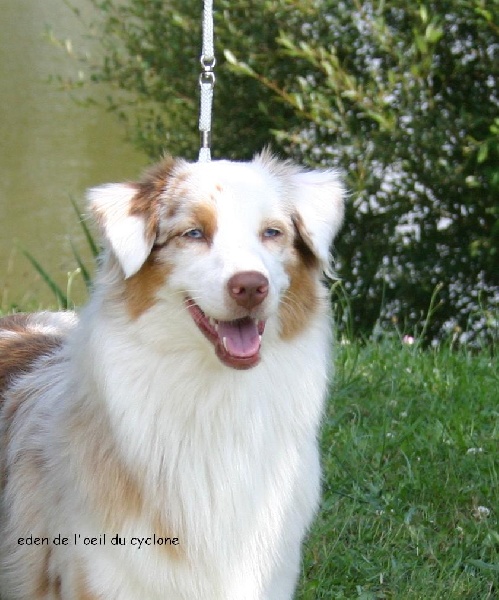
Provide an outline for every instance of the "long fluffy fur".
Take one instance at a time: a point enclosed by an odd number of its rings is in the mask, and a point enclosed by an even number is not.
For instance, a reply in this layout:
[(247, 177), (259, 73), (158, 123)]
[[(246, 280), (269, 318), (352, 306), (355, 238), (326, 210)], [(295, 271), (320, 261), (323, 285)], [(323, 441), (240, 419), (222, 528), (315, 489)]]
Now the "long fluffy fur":
[[(293, 596), (299, 569), (301, 543), (318, 505), (320, 480), (317, 434), (331, 368), (331, 326), (327, 299), (320, 273), (327, 267), (330, 244), (342, 221), (342, 191), (334, 172), (307, 173), (263, 154), (251, 163), (214, 162), (204, 166), (166, 159), (136, 184), (115, 184), (90, 191), (90, 206), (101, 226), (106, 248), (93, 295), (80, 317), (55, 313), (9, 317), (0, 322), (1, 450), (2, 483), (0, 588), (3, 599), (126, 600), (134, 599), (205, 600), (289, 600)], [(259, 351), (244, 359), (214, 347), (186, 309), (186, 296), (215, 322), (250, 319), (265, 326)], [(260, 273), (268, 282), (268, 297), (248, 309), (234, 302), (226, 288), (230, 276), (243, 272)]]

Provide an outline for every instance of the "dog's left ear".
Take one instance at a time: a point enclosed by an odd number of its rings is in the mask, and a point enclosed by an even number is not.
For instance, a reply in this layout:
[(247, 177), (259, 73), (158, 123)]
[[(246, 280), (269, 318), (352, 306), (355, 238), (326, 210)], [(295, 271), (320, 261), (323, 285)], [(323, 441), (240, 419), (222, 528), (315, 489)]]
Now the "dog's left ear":
[(295, 204), (297, 216), (294, 220), (295, 225), (302, 240), (313, 254), (318, 258), (323, 269), (327, 272), (330, 260), (329, 250), (334, 238), (341, 226), (344, 214), (344, 189), (336, 171), (311, 171), (295, 173), (292, 177), (294, 186), (296, 191)]
[(128, 184), (108, 184), (88, 190), (87, 195), (90, 208), (96, 217), (103, 230), (105, 237), (124, 272), (125, 278), (129, 278), (139, 270), (147, 258), (154, 242), (154, 235), (148, 225), (148, 213), (133, 211), (133, 201), (139, 192), (138, 188)]

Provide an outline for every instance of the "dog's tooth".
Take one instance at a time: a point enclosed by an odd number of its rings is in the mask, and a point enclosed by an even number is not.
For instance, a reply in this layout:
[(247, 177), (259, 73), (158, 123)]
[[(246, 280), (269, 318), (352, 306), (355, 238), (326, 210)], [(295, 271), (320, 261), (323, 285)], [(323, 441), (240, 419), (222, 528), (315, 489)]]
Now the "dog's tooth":
[(262, 335), (257, 336), (259, 337), (259, 341), (261, 344), (262, 339)]
[(227, 346), (227, 338), (225, 337), (222, 338), (222, 343), (224, 347), (225, 350), (228, 351)]

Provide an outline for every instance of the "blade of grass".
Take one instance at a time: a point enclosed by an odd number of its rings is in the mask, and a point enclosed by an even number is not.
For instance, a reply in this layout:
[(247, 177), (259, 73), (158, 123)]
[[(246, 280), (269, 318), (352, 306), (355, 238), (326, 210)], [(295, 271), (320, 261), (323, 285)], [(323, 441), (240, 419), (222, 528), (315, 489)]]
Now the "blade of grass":
[(67, 289), (66, 294), (68, 299), (72, 299), (72, 288), (74, 280), (76, 276), (81, 274), (81, 270), (78, 268), (75, 270), (67, 273)]
[(80, 211), (78, 206), (71, 195), (69, 198), (72, 205), (78, 218), (85, 237), (92, 254), (94, 258), (97, 258), (100, 252), (98, 247), (94, 240), (93, 236), (83, 216)]
[(83, 278), (87, 291), (90, 291), (92, 284), (91, 278), (89, 272), (84, 263), (77, 249), (74, 244), (73, 239), (69, 238), (70, 245), (72, 250), (73, 256), (76, 261), (79, 268), (79, 272)]
[(62, 309), (68, 309), (69, 304), (67, 296), (57, 283), (54, 280), (45, 270), (30, 252), (25, 249), (21, 247), (21, 251), (39, 274), (55, 296), (59, 304)]

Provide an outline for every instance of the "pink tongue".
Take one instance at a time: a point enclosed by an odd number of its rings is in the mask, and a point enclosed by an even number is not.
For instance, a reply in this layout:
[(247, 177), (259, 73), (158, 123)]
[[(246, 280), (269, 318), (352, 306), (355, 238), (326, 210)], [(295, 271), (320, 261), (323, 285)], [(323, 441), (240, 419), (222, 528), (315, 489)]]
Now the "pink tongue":
[(257, 324), (252, 318), (246, 318), (233, 321), (220, 321), (218, 324), (218, 334), (221, 340), (225, 337), (225, 347), (228, 353), (235, 357), (247, 357), (255, 355), (259, 351), (260, 345), (260, 339)]

